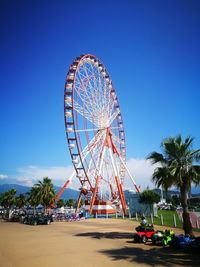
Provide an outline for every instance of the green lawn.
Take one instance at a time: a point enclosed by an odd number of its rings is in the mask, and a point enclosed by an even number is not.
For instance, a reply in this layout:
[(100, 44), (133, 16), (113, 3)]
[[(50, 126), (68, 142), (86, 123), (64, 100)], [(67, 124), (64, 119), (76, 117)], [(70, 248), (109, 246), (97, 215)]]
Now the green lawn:
[[(161, 215), (163, 218), (163, 225), (166, 226), (174, 227), (174, 216), (175, 214), (176, 222), (176, 227), (178, 228), (182, 228), (182, 223), (179, 219), (178, 215), (177, 215), (176, 211), (159, 210), (158, 211), (158, 217), (155, 217), (153, 218), (154, 222), (152, 222), (156, 225), (162, 225), (161, 220)], [(149, 217), (147, 217), (148, 222), (151, 223), (151, 218)]]
[[(177, 215), (176, 211), (159, 210), (158, 211), (158, 217), (154, 217), (153, 220), (154, 220), (153, 224), (158, 225), (162, 225), (161, 222), (161, 213), (163, 217), (163, 226), (175, 227), (174, 224), (174, 215), (175, 213), (176, 223), (176, 227), (178, 228), (182, 228), (182, 223), (179, 219), (178, 215)], [(151, 223), (151, 217), (147, 217), (148, 223)], [(200, 232), (200, 229), (194, 228), (193, 227), (194, 231)]]

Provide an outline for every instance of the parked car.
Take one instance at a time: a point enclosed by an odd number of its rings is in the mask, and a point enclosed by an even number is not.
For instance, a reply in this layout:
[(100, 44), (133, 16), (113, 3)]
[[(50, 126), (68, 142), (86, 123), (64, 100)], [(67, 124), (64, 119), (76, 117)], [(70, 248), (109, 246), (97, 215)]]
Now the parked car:
[(23, 219), (23, 223), (25, 224), (36, 225), (41, 224), (45, 224), (49, 225), (53, 220), (53, 219), (52, 215), (37, 214), (35, 215), (26, 215)]
[(21, 217), (23, 214), (18, 211), (14, 211), (11, 215), (9, 219), (10, 222), (19, 222)]

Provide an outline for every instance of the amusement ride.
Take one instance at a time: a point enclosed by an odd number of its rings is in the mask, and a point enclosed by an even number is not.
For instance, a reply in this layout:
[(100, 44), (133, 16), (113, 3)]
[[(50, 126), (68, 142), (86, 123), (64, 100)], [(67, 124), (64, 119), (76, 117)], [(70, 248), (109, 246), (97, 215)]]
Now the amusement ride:
[(73, 173), (65, 183), (55, 199), (56, 202), (70, 182), (74, 177), (80, 181), (80, 192), (77, 207), (78, 211), (83, 195), (85, 200), (85, 206), (91, 214), (98, 213), (100, 214), (117, 212), (115, 207), (120, 207), (125, 215), (127, 214), (127, 208), (123, 190), (124, 186), (125, 175), (127, 171), (137, 193), (139, 190), (126, 164), (126, 150), (124, 126), (118, 98), (111, 79), (110, 75), (101, 61), (93, 55), (89, 54), (85, 54), (76, 58), (70, 66), (66, 79), (64, 93), (64, 111), (66, 135), (69, 150), (74, 168)]

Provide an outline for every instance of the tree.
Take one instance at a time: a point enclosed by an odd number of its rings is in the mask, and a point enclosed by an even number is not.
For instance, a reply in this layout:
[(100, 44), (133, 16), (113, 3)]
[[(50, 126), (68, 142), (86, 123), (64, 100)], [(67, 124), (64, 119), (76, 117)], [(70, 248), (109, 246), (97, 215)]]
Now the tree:
[(10, 189), (12, 190), (9, 190), (3, 193), (1, 197), (1, 205), (6, 208), (9, 209), (15, 204), (16, 198), (16, 190), (14, 189)]
[(158, 203), (160, 200), (160, 195), (155, 192), (151, 190), (146, 189), (146, 190), (143, 191), (140, 195), (139, 202), (143, 204), (149, 205), (150, 210), (151, 210), (151, 206), (155, 203)]
[(41, 201), (41, 203), (44, 207), (45, 214), (47, 212), (47, 208), (52, 204), (55, 198), (55, 191), (52, 183), (50, 178), (44, 176), (43, 181), (39, 181), (36, 185), (37, 188), (38, 186), (39, 193), (39, 197)]
[(173, 206), (177, 206), (180, 205), (180, 199), (177, 195), (173, 195), (171, 199), (171, 202)]
[(76, 205), (77, 201), (73, 199), (70, 199), (66, 201), (67, 206), (72, 207), (76, 207)]
[(41, 200), (39, 188), (38, 186), (34, 185), (31, 189), (31, 190), (32, 191), (28, 192), (27, 196), (28, 194), (28, 199), (27, 199), (29, 204), (33, 207), (33, 211), (34, 215), (36, 211), (36, 206), (40, 204), (41, 202)]
[(65, 200), (63, 199), (59, 199), (56, 204), (58, 208), (60, 208), (64, 206), (65, 206)]
[(193, 140), (195, 140), (191, 137), (188, 137), (183, 141), (181, 135), (165, 139), (162, 143), (161, 146), (163, 153), (153, 152), (146, 158), (151, 160), (153, 164), (158, 164), (159, 166), (155, 169), (153, 174), (152, 179), (158, 187), (162, 186), (166, 190), (173, 186), (177, 187), (180, 191), (180, 200), (183, 210), (183, 227), (185, 234), (192, 234), (192, 227), (189, 216), (188, 205), (187, 201), (188, 197), (188, 193), (190, 192), (192, 182), (196, 185), (200, 183), (200, 166), (196, 163), (200, 161), (200, 149), (196, 150), (192, 150)]
[(26, 196), (23, 194), (18, 194), (20, 195), (16, 197), (16, 206), (19, 208), (23, 208), (25, 206), (26, 202)]

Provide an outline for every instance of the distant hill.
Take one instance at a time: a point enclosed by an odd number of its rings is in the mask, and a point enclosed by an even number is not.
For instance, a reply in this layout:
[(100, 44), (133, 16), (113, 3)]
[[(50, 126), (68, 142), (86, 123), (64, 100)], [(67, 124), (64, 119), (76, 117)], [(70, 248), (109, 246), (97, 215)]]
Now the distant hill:
[[(72, 189), (70, 188), (66, 188), (61, 196), (61, 198), (66, 200), (71, 199), (78, 199), (79, 195), (79, 191), (77, 190)], [(56, 191), (57, 194), (61, 189), (61, 187), (55, 186), (54, 187)]]
[(29, 187), (16, 184), (3, 184), (1, 185), (0, 186), (0, 193), (3, 193), (7, 191), (12, 189), (16, 189), (17, 193), (17, 195), (22, 194), (24, 194), (30, 191), (31, 188)]
[[(16, 189), (17, 193), (17, 195), (22, 194), (24, 194), (30, 191), (31, 189), (31, 187), (19, 185), (17, 184), (4, 184), (0, 185), (0, 194), (11, 189)], [(67, 200), (71, 198), (72, 199), (77, 199), (79, 195), (79, 191), (73, 189), (67, 188), (67, 190), (66, 188), (61, 196), (61, 198)], [(55, 186), (54, 187), (57, 194), (60, 191), (61, 187)]]

